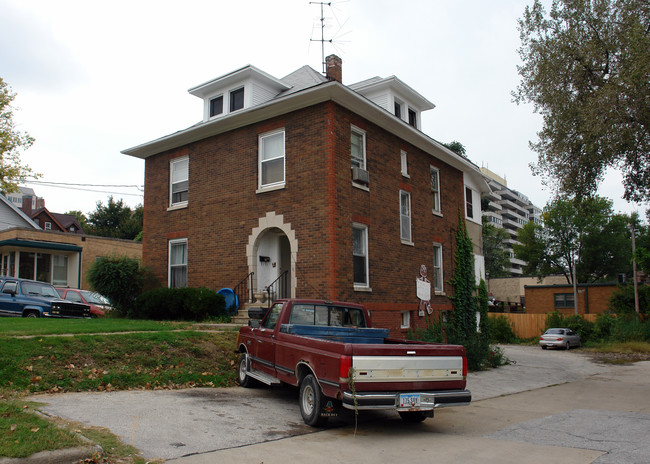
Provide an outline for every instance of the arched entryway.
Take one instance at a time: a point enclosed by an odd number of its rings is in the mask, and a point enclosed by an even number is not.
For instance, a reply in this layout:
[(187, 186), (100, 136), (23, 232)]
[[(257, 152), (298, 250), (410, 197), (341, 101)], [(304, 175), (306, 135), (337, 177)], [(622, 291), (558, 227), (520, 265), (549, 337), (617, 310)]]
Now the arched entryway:
[(284, 223), (283, 215), (277, 215), (273, 212), (269, 212), (264, 217), (259, 219), (259, 226), (252, 229), (247, 248), (247, 255), (249, 272), (253, 272), (253, 279), (254, 292), (263, 292), (269, 285), (274, 284), (272, 298), (295, 297), (296, 279), (296, 262), (298, 243), (290, 223)]

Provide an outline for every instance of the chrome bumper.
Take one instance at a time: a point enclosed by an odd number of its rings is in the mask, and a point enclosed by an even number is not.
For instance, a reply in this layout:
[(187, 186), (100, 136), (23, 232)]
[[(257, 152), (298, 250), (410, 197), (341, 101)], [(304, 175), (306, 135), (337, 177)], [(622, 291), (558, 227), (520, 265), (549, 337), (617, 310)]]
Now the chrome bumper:
[[(387, 409), (401, 411), (423, 410), (422, 411), (437, 409), (444, 407), (465, 406), (470, 404), (471, 400), (471, 392), (468, 390), (451, 390), (453, 391), (431, 392), (365, 392), (353, 394), (347, 391), (343, 392), (343, 406), (348, 409), (367, 410), (374, 410)], [(407, 393), (412, 394), (416, 393), (420, 395), (420, 405), (415, 408), (399, 407), (399, 399), (400, 393)]]

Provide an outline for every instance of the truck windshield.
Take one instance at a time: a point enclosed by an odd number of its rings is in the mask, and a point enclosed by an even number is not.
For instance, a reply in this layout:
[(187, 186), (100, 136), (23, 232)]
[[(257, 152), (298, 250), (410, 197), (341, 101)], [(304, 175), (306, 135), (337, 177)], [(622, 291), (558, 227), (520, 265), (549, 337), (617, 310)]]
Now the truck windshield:
[(42, 283), (34, 282), (21, 282), (22, 293), (28, 295), (36, 295), (48, 297), (53, 298), (60, 298), (58, 292), (50, 285)]

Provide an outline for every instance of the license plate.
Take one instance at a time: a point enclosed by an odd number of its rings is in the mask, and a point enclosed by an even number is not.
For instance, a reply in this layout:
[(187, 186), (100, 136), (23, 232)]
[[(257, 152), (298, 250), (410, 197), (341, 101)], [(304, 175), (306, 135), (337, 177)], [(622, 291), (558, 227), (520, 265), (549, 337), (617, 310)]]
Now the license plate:
[(421, 403), (420, 398), (420, 394), (400, 394), (399, 399), (399, 407), (404, 408), (412, 408), (419, 407)]

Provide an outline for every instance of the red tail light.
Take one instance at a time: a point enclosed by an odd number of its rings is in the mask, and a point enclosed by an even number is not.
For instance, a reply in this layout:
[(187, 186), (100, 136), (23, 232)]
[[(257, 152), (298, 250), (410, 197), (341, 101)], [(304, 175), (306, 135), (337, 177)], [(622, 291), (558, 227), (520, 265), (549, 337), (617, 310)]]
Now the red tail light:
[(349, 377), (349, 373), (352, 366), (352, 357), (350, 356), (342, 355), (340, 358), (340, 373), (339, 375), (342, 380), (340, 381), (343, 381), (343, 379), (347, 379)]
[(557, 338), (557, 341), (563, 341), (563, 339), (564, 338), (561, 337)]
[(463, 367), (462, 369), (463, 373), (463, 377), (467, 377), (468, 372), (467, 361), (467, 357), (465, 356), (464, 355), (462, 359)]

